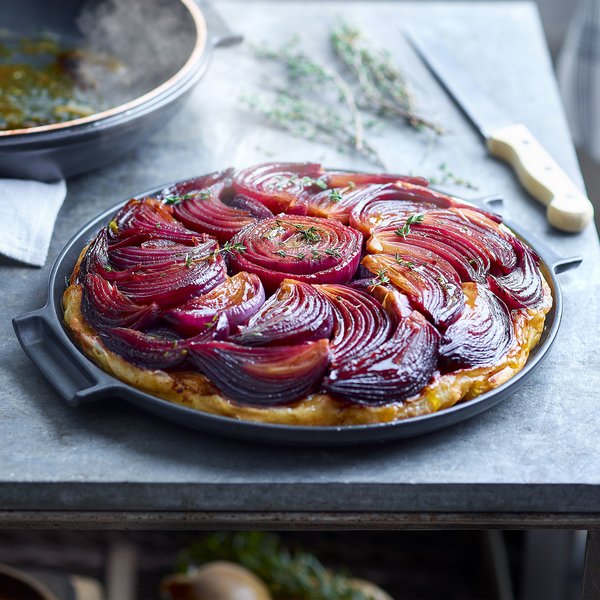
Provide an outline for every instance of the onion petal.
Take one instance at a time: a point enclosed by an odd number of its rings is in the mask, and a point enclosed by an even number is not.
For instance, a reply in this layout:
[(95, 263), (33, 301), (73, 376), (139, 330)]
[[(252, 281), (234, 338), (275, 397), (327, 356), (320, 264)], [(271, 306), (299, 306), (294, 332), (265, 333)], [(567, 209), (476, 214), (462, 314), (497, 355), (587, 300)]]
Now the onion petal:
[(284, 280), (277, 291), (248, 322), (247, 326), (240, 327), (241, 333), (231, 338), (234, 342), (244, 345), (289, 345), (330, 337), (333, 326), (333, 318), (331, 306), (324, 296), (317, 291), (313, 286), (292, 280)]
[(173, 328), (185, 335), (194, 335), (203, 331), (208, 324), (219, 314), (225, 315), (231, 329), (246, 322), (265, 302), (265, 294), (261, 281), (255, 274), (240, 272), (217, 286), (204, 295), (194, 298), (182, 306), (165, 311), (162, 316)]
[(483, 285), (475, 283), (465, 283), (462, 287), (466, 297), (465, 307), (460, 317), (450, 325), (442, 337), (440, 349), (440, 363), (445, 369), (450, 370), (488, 366), (497, 363), (506, 353), (513, 343), (514, 337), (510, 313), (505, 304)]
[(190, 359), (199, 370), (209, 378), (224, 395), (240, 403), (261, 406), (273, 406), (287, 404), (304, 397), (318, 388), (329, 361), (329, 342), (325, 339), (291, 346), (255, 347), (244, 347), (228, 342), (208, 342), (192, 343), (188, 345)]
[(332, 371), (324, 383), (324, 389), (333, 396), (355, 404), (377, 406), (405, 400), (418, 393), (427, 385), (436, 369), (439, 344), (439, 333), (415, 310), (410, 316), (399, 323), (392, 337), (372, 352), (356, 360), (347, 362)]

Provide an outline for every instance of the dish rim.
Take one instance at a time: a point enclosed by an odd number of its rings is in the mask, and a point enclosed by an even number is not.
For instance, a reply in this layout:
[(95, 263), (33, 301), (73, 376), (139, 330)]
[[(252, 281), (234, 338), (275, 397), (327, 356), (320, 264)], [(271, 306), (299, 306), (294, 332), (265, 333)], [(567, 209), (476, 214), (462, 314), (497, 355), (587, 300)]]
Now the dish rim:
[[(559, 269), (565, 265), (579, 263), (581, 258), (562, 259), (539, 243), (532, 243), (516, 228), (504, 221), (509, 228), (539, 254), (543, 271), (550, 285), (554, 303), (547, 316), (541, 340), (530, 355), (523, 369), (503, 384), (473, 399), (439, 411), (400, 420), (354, 425), (304, 426), (244, 420), (199, 410), (166, 400), (138, 389), (107, 373), (87, 357), (71, 337), (63, 321), (61, 300), (66, 284), (61, 278), (66, 268), (70, 275), (74, 265), (69, 262), (73, 254), (78, 255), (98, 229), (130, 198), (117, 203), (88, 222), (71, 238), (55, 260), (48, 282), (48, 302), (42, 310), (50, 320), (55, 333), (75, 351), (77, 358), (92, 370), (98, 382), (94, 388), (108, 392), (112, 396), (121, 398), (156, 415), (207, 432), (249, 440), (283, 444), (324, 446), (345, 445), (352, 443), (369, 443), (416, 436), (450, 426), (482, 412), (495, 405), (518, 389), (547, 354), (554, 341), (561, 322), (563, 305), (561, 288), (557, 276)], [(192, 177), (154, 187), (131, 198), (142, 198), (154, 195), (171, 186), (194, 178)], [(76, 401), (76, 404), (96, 400), (90, 397)]]

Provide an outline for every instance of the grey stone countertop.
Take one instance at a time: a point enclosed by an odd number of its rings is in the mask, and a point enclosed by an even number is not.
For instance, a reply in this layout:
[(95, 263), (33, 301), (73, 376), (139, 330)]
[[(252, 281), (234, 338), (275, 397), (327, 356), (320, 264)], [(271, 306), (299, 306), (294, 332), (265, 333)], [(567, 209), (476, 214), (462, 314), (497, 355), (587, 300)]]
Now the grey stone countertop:
[(581, 179), (535, 7), (527, 3), (263, 2), (217, 2), (217, 6), (231, 27), (252, 42), (284, 43), (295, 33), (314, 54), (329, 61), (328, 32), (341, 14), (362, 27), (377, 43), (384, 44), (409, 73), (422, 106), (452, 132), (435, 142), (399, 124), (373, 134), (373, 139), (393, 171), (432, 175), (441, 162), (479, 187), (467, 197), (501, 192), (506, 198), (505, 215), (563, 255), (583, 255), (581, 268), (561, 275), (565, 305), (564, 322), (549, 357), (520, 391), (487, 412), (463, 424), (419, 438), (383, 445), (331, 449), (283, 448), (212, 437), (165, 422), (120, 402), (110, 401), (75, 409), (66, 406), (18, 346), (10, 321), (12, 317), (43, 305), (51, 262), (69, 238), (97, 213), (136, 193), (159, 184), (229, 166), (269, 160), (318, 160), (333, 166), (371, 168), (366, 162), (267, 128), (240, 105), (239, 95), (258, 93), (266, 71), (251, 56), (248, 45), (217, 51), (210, 69), (181, 113), (134, 153), (106, 169), (68, 181), (69, 194), (59, 216), (47, 266), (41, 270), (0, 262), (0, 509), (30, 510), (159, 511), (255, 511), (600, 512), (600, 422), (598, 411), (600, 396), (600, 258), (597, 235), (592, 226), (580, 235), (563, 235), (547, 227), (543, 209), (523, 192), (506, 166), (488, 157), (477, 134), (413, 52), (401, 33), (403, 29), (426, 27), (436, 30), (494, 99), (517, 121), (525, 123), (574, 179)]

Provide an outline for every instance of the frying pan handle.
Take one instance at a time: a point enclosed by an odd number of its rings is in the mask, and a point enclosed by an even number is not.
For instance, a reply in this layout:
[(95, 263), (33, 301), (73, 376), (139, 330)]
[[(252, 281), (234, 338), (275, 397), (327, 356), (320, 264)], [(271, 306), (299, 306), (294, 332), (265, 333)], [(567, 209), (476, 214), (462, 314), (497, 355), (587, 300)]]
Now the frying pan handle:
[(233, 33), (223, 19), (213, 7), (211, 2), (205, 1), (199, 3), (207, 23), (209, 38), (211, 45), (216, 48), (223, 47), (227, 47), (241, 43), (244, 37), (240, 34)]
[(47, 305), (42, 309), (14, 318), (13, 325), (17, 337), (24, 351), (40, 369), (55, 389), (61, 394), (68, 404), (74, 406), (115, 396), (117, 388), (101, 370), (93, 371), (79, 352), (73, 348), (66, 338), (66, 334), (53, 323), (48, 314), (51, 310)]

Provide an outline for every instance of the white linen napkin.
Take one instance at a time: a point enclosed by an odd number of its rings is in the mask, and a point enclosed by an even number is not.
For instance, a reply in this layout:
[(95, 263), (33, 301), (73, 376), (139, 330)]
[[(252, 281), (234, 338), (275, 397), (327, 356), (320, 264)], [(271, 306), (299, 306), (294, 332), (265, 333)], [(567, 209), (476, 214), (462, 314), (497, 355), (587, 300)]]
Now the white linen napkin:
[(39, 267), (44, 265), (58, 212), (66, 196), (66, 185), (64, 179), (48, 183), (29, 180), (11, 179), (0, 179), (0, 253), (15, 260)]

